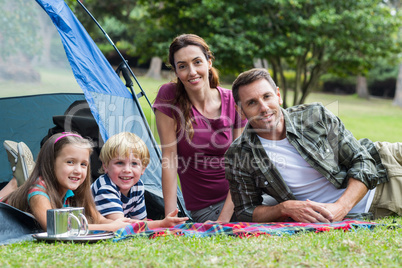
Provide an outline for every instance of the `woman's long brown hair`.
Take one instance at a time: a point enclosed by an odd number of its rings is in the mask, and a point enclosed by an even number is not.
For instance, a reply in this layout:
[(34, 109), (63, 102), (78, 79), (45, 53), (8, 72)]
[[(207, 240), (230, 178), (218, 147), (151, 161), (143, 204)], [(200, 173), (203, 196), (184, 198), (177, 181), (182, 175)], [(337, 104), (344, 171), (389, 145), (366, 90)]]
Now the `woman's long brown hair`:
[[(179, 50), (185, 47), (192, 45), (199, 47), (203, 53), (206, 59), (213, 61), (215, 58), (210, 50), (208, 45), (205, 40), (198, 36), (193, 34), (183, 34), (175, 38), (171, 44), (169, 50), (169, 62), (170, 66), (173, 70), (177, 70), (176, 69), (174, 58), (174, 54)], [(172, 101), (172, 105), (178, 105), (179, 109), (183, 112), (184, 121), (184, 126), (182, 124), (181, 129), (183, 129), (187, 132), (190, 139), (192, 139), (194, 132), (192, 124), (193, 121), (191, 112), (192, 104), (189, 98), (184, 86), (182, 82), (177, 77), (176, 86), (176, 92), (175, 97)], [(209, 84), (210, 88), (216, 88), (219, 84), (219, 77), (218, 72), (213, 66), (209, 71)], [(177, 126), (183, 121), (179, 118), (175, 118)], [(179, 126), (178, 129), (179, 132)]]

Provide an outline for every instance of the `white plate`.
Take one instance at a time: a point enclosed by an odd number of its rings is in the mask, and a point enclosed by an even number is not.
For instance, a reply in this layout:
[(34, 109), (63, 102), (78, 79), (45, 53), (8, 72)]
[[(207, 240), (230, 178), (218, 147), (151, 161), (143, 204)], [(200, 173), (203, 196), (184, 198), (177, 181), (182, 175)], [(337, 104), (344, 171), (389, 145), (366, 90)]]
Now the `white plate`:
[(46, 232), (42, 233), (33, 234), (32, 237), (39, 241), (45, 241), (49, 242), (60, 241), (74, 242), (83, 243), (93, 243), (98, 241), (110, 239), (114, 237), (114, 233), (110, 231), (89, 231), (87, 235), (83, 236), (71, 237), (49, 237), (47, 233)]

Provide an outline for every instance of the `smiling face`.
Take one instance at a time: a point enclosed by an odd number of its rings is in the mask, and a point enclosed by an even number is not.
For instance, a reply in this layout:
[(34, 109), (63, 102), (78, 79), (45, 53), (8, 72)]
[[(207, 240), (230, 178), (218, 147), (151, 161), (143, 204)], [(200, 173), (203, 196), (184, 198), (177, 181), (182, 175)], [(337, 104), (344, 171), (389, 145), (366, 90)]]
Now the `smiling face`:
[(55, 160), (55, 173), (57, 180), (59, 184), (59, 193), (63, 196), (66, 194), (67, 190), (75, 190), (84, 182), (87, 175), (89, 163), (90, 151), (89, 149), (67, 144), (61, 150), (59, 154)]
[(279, 89), (274, 89), (266, 79), (260, 79), (246, 85), (240, 86), (238, 91), (241, 108), (239, 112), (248, 119), (251, 125), (258, 135), (264, 138), (272, 140), (279, 140), (285, 138), (285, 126), (282, 111), (280, 105), (282, 105), (282, 100)]
[(189, 45), (178, 50), (174, 55), (174, 64), (175, 72), (178, 78), (183, 84), (187, 92), (194, 91), (207, 88), (208, 89), (210, 88), (209, 83), (209, 70), (212, 66), (212, 61), (206, 58), (200, 47), (193, 45)]
[(145, 168), (142, 164), (141, 160), (135, 156), (131, 153), (129, 157), (120, 157), (112, 158), (107, 165), (102, 165), (105, 172), (113, 182), (115, 184), (119, 187), (120, 192), (126, 196), (127, 196), (132, 186), (133, 186), (139, 181), (145, 170)]

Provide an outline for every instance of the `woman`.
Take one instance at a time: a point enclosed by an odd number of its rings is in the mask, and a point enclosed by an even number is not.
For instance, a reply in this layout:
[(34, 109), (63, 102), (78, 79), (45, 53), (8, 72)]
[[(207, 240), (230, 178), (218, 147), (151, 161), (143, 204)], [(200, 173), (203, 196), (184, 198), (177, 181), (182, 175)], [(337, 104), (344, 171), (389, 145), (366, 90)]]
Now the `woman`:
[(165, 205), (165, 215), (176, 209), (177, 203), (177, 173), (179, 176), (186, 207), (190, 211), (195, 222), (203, 222), (207, 220), (229, 222), (233, 214), (233, 206), (224, 169), (224, 154), (232, 141), (240, 135), (246, 123), (235, 110), (235, 104), (230, 90), (219, 87), (219, 79), (217, 71), (212, 67), (213, 55), (205, 41), (199, 36), (191, 34), (184, 34), (175, 38), (169, 48), (169, 62), (177, 78), (177, 82), (164, 84), (158, 92), (154, 105), (157, 126), (162, 148), (162, 187)]

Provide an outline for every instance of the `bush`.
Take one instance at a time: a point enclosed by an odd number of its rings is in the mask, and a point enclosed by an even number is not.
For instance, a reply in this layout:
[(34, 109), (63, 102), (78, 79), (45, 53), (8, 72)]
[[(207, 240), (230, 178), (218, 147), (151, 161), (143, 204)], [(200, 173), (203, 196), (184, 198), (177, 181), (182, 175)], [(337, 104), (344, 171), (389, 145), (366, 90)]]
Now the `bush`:
[(380, 97), (389, 98), (394, 98), (396, 89), (396, 79), (394, 78), (387, 78), (389, 79), (379, 81), (375, 81), (369, 84), (368, 88), (371, 95)]
[[(367, 75), (368, 88), (370, 95), (386, 98), (394, 98), (396, 87), (396, 77), (393, 73), (389, 73), (386, 75), (375, 75), (370, 72)], [(327, 93), (340, 94), (352, 94), (356, 93), (356, 76), (341, 77), (337, 77), (332, 75), (325, 75), (319, 80), (323, 83), (322, 87), (322, 91)]]
[(324, 82), (323, 87), (323, 92), (337, 94), (354, 94), (356, 91), (356, 84), (349, 83), (347, 82), (343, 82), (339, 80), (334, 80), (336, 81), (328, 81)]
[(345, 76), (341, 77), (330, 74), (327, 74), (322, 76), (320, 80), (322, 87), (322, 91), (327, 93), (338, 94), (352, 94), (356, 93), (356, 77), (354, 76)]

